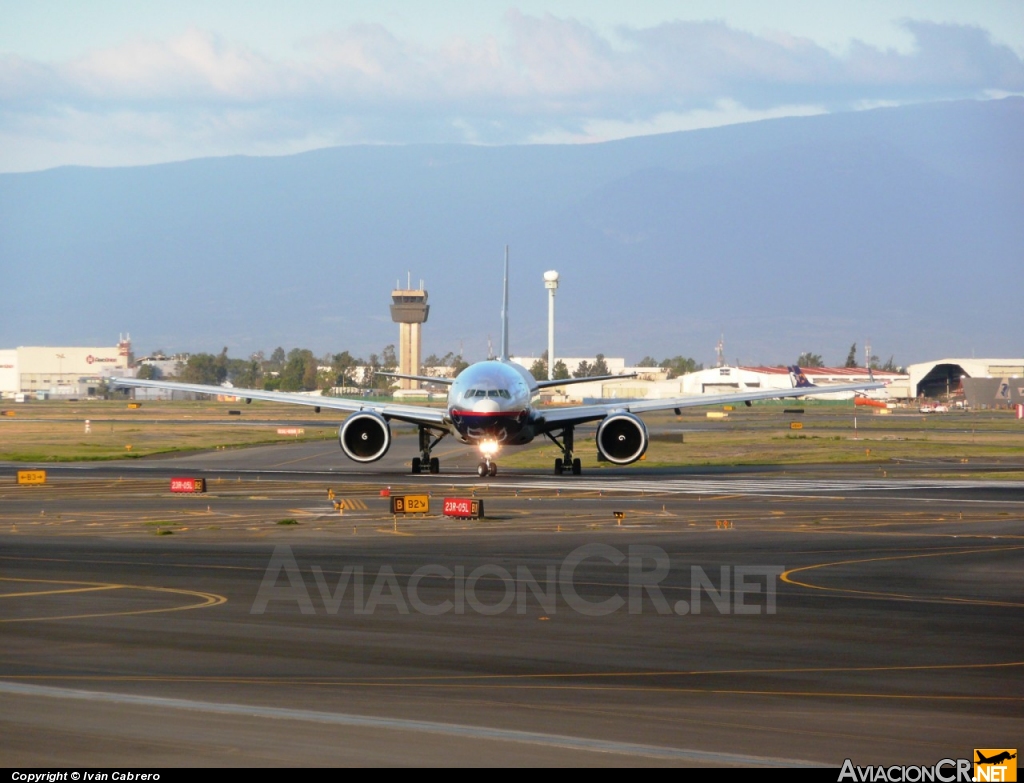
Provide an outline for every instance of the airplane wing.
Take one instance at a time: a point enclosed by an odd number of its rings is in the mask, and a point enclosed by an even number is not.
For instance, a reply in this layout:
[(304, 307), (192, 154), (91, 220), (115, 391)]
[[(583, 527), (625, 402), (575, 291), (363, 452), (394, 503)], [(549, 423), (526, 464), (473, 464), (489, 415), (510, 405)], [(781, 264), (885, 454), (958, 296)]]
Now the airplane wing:
[(639, 413), (723, 404), (745, 403), (755, 400), (800, 397), (823, 394), (863, 391), (884, 387), (885, 383), (875, 383), (796, 387), (789, 389), (770, 389), (710, 395), (690, 395), (683, 397), (660, 399), (627, 401), (537, 410), (539, 423), (547, 424), (549, 430), (565, 426), (603, 419), (612, 412), (622, 411)]
[(376, 372), (377, 375), (394, 378), (411, 380), (415, 381), (445, 385), (452, 385), (455, 379), (451, 377), (440, 377), (417, 375), (396, 373), (384, 372)]
[(555, 380), (537, 380), (537, 388), (542, 389), (566, 385), (609, 380), (619, 380), (638, 377), (636, 373), (630, 374), (593, 376)]
[(354, 399), (249, 389), (233, 387), (121, 378), (112, 378), (111, 385), (116, 387), (153, 388), (216, 395), (229, 395), (248, 400), (254, 399), (350, 412), (373, 411), (388, 419), (394, 419), (415, 424), (442, 426), (447, 424), (447, 412), (443, 408), (362, 401)]

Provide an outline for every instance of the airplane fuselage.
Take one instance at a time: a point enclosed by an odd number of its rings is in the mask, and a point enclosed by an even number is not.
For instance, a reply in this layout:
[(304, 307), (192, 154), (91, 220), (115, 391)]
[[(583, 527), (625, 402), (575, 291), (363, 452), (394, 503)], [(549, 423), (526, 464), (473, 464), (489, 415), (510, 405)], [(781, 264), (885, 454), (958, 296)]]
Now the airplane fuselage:
[(462, 442), (476, 444), (492, 442), (500, 446), (530, 443), (535, 434), (532, 427), (533, 407), (540, 397), (535, 379), (525, 368), (513, 363), (494, 360), (476, 363), (465, 369), (454, 381), (449, 390), (448, 399), (448, 416), (455, 434)]

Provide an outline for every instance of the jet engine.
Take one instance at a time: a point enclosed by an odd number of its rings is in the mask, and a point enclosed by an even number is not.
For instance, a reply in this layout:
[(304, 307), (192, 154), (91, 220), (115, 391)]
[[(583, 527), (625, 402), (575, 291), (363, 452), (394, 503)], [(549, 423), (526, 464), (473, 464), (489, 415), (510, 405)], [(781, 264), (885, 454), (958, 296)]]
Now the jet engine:
[(605, 459), (615, 464), (626, 465), (640, 459), (646, 451), (649, 441), (647, 429), (642, 420), (633, 414), (623, 412), (609, 416), (602, 421), (597, 430), (596, 439), (598, 449)]
[(373, 462), (383, 457), (390, 447), (391, 441), (391, 434), (388, 422), (377, 413), (364, 411), (349, 416), (339, 428), (339, 439), (340, 447), (349, 458), (355, 461), (365, 463)]

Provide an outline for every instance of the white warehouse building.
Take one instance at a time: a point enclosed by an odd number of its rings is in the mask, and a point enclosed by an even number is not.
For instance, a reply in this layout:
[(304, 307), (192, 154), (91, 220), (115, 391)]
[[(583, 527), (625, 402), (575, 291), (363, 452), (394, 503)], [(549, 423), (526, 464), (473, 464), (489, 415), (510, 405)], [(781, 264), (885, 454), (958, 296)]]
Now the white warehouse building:
[(104, 378), (131, 375), (131, 341), (126, 338), (113, 347), (91, 346), (76, 346), (54, 347), (27, 346), (0, 350), (0, 397), (6, 398), (71, 397), (88, 396)]

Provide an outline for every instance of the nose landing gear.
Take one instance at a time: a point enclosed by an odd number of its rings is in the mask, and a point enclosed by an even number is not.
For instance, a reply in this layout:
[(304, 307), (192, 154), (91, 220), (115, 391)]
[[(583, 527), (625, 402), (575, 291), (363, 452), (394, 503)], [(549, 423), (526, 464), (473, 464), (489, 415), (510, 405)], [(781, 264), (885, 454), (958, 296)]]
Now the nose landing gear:
[(483, 478), (488, 476), (493, 477), (497, 475), (497, 465), (488, 458), (479, 463), (477, 470), (479, 477)]

